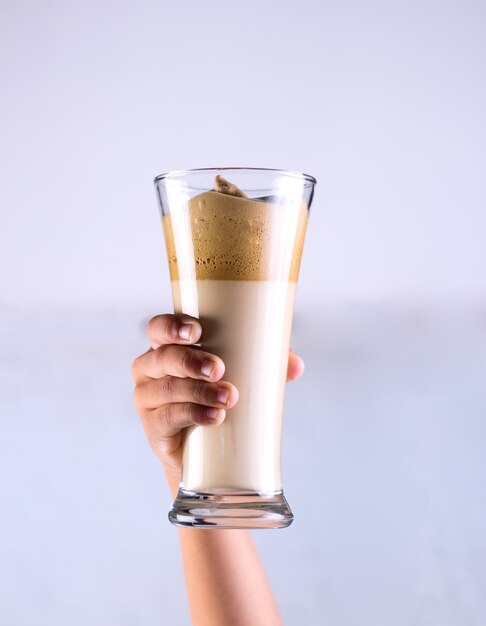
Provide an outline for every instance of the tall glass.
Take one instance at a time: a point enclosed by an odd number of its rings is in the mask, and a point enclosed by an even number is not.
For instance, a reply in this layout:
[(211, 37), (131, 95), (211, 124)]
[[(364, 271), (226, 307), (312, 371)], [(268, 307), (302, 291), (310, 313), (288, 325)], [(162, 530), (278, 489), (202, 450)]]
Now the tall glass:
[(175, 313), (199, 317), (203, 330), (200, 347), (222, 358), (226, 366), (224, 378), (238, 387), (239, 401), (227, 414), (224, 423), (215, 427), (192, 426), (184, 432), (182, 473), (179, 491), (168, 516), (174, 525), (204, 528), (275, 528), (288, 526), (294, 518), (283, 493), (280, 469), (280, 457), (283, 403), (294, 300), (309, 209), (316, 180), (300, 172), (255, 168), (215, 168), (172, 172), (158, 176), (155, 180), (167, 250)]

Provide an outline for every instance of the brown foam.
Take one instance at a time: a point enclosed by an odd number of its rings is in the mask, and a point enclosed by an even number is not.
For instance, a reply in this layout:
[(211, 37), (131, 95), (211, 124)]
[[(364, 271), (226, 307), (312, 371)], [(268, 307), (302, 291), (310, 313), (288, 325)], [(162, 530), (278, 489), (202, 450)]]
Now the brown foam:
[[(178, 211), (176, 219), (169, 213), (162, 219), (168, 257), (171, 280), (194, 278), (194, 267), (197, 279), (228, 280), (286, 280), (297, 282), (307, 220), (308, 210), (304, 200), (297, 206), (286, 203), (261, 201), (209, 191), (192, 198), (184, 207), (176, 207), (172, 211)], [(178, 263), (177, 255), (179, 250), (192, 250), (195, 261), (189, 264)]]

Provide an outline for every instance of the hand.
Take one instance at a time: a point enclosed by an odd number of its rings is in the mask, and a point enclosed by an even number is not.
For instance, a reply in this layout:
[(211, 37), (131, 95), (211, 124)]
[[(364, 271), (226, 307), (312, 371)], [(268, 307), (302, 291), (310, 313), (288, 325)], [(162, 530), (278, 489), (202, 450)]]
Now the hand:
[[(191, 425), (216, 426), (224, 421), (227, 409), (233, 407), (238, 400), (238, 392), (235, 386), (222, 379), (226, 367), (219, 357), (190, 346), (199, 340), (202, 330), (199, 320), (186, 316), (166, 315), (158, 315), (150, 320), (147, 328), (151, 349), (134, 360), (132, 374), (135, 382), (134, 401), (151, 446), (162, 463), (169, 478), (179, 480), (182, 460), (182, 429)], [(294, 380), (300, 377), (304, 369), (303, 361), (290, 351), (288, 365), (287, 380)]]

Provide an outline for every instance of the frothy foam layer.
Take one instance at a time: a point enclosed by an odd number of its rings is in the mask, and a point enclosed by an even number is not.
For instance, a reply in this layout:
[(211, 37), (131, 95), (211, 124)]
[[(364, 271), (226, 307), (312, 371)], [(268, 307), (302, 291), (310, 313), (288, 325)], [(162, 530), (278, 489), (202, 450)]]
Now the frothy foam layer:
[[(284, 280), (297, 282), (307, 221), (308, 211), (305, 202), (294, 203), (256, 200), (210, 191), (194, 196), (185, 206), (174, 209), (162, 219), (167, 250), (171, 280), (187, 279), (238, 280)], [(178, 261), (178, 252), (187, 261), (184, 265)], [(188, 253), (195, 261), (187, 263)]]

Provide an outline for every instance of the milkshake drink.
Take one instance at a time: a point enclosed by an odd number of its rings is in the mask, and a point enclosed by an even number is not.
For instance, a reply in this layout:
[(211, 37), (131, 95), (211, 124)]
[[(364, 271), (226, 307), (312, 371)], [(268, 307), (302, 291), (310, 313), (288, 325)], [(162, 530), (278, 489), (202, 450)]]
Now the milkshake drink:
[[(215, 427), (196, 426), (186, 429), (184, 435), (181, 492), (186, 496), (194, 494), (203, 499), (209, 497), (224, 503), (225, 496), (270, 499), (281, 493), (280, 456), (283, 404), (294, 299), (309, 208), (302, 194), (279, 194), (250, 198), (240, 189), (218, 175), (212, 189), (195, 194), (164, 215), (163, 222), (175, 311), (199, 318), (202, 326), (201, 348), (221, 357), (226, 366), (224, 378), (239, 388), (239, 402), (227, 411), (225, 422)], [(219, 519), (217, 525), (229, 527), (266, 527), (265, 523), (240, 522), (236, 524)], [(255, 515), (255, 505), (241, 517)]]

